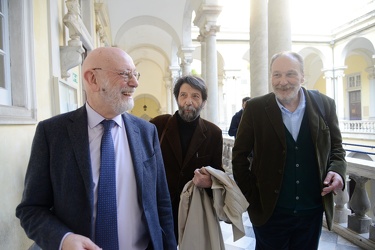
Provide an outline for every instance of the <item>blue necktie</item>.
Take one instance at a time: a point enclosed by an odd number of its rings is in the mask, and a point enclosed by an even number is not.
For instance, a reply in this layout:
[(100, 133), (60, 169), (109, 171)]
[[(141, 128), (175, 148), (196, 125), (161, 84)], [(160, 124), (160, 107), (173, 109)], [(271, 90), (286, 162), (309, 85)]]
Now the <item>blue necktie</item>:
[(117, 217), (116, 187), (115, 151), (111, 131), (115, 122), (114, 120), (103, 120), (101, 123), (103, 124), (104, 130), (101, 143), (101, 152), (100, 173), (98, 185), (98, 190), (97, 211), (96, 220), (95, 241), (98, 246), (105, 250), (119, 250), (118, 240)]

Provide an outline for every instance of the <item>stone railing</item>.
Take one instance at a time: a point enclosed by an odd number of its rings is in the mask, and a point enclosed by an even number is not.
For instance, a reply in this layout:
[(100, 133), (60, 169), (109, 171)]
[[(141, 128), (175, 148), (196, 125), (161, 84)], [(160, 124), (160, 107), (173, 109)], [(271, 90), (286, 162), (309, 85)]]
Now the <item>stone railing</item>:
[[(375, 214), (375, 200), (370, 200), (365, 185), (369, 180), (375, 180), (375, 161), (357, 159), (350, 157), (345, 157), (348, 163), (347, 174), (348, 180), (350, 179), (355, 180), (356, 184), (353, 192), (350, 198), (347, 188), (343, 191), (338, 192), (334, 199), (335, 203), (335, 209), (333, 231), (360, 247), (364, 249), (375, 249), (375, 225), (373, 220), (367, 215), (374, 216)], [(225, 136), (224, 135), (223, 154), (223, 166), (226, 171), (231, 174), (232, 172), (232, 166), (231, 162), (232, 158), (232, 151), (234, 140)], [(345, 186), (349, 188), (349, 183)]]
[(359, 139), (371, 140), (375, 140), (375, 120), (342, 120), (338, 123), (340, 123), (340, 129), (344, 138)]

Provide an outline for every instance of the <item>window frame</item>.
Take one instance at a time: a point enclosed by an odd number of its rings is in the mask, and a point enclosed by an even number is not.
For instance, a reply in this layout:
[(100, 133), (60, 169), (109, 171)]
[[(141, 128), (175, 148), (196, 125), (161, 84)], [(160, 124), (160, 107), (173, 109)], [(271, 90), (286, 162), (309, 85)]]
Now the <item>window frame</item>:
[(0, 48), (0, 52), (4, 58), (4, 68), (2, 69), (4, 72), (4, 87), (0, 87), (0, 105), (11, 105), (11, 92), (10, 75), (9, 77), (10, 69), (10, 58), (9, 53), (10, 55), (9, 46), (9, 28), (8, 19), (9, 17), (8, 12), (8, 8), (7, 8), (9, 0), (2, 0), (0, 3), (1, 4), (2, 16), (3, 20), (1, 30), (3, 31), (2, 38), (3, 49)]
[(11, 64), (10, 71), (10, 85), (12, 90), (11, 95), (11, 105), (0, 105), (0, 124), (35, 124), (37, 120), (36, 93), (36, 84), (34, 71), (35, 66), (33, 50), (34, 46), (33, 40), (33, 1), (25, 0), (12, 0), (8, 2), (8, 16), (9, 30), (17, 30), (20, 32), (9, 32), (9, 52)]

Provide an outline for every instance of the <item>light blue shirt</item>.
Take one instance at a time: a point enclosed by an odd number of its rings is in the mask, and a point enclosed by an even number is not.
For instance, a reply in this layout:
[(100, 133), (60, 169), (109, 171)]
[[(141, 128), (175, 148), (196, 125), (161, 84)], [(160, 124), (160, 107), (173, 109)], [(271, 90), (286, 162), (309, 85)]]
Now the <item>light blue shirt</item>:
[(283, 122), (286, 127), (291, 134), (295, 141), (297, 141), (298, 136), (300, 128), (304, 114), (306, 105), (306, 101), (304, 93), (302, 89), (302, 87), (299, 92), (300, 97), (300, 101), (297, 108), (294, 112), (291, 112), (286, 108), (276, 99), (276, 101), (281, 111), (282, 115)]
[[(142, 250), (147, 248), (149, 241), (148, 231), (142, 207), (138, 199), (137, 186), (133, 164), (124, 122), (120, 114), (112, 119), (117, 123), (111, 130), (115, 149), (116, 165), (116, 181), (117, 203), (118, 234), (119, 244), (119, 249), (123, 249)], [(89, 142), (94, 188), (94, 216), (96, 219), (97, 192), (100, 169), (100, 152), (101, 140), (104, 130), (101, 121), (105, 119), (86, 103), (86, 107), (88, 118), (88, 128)]]

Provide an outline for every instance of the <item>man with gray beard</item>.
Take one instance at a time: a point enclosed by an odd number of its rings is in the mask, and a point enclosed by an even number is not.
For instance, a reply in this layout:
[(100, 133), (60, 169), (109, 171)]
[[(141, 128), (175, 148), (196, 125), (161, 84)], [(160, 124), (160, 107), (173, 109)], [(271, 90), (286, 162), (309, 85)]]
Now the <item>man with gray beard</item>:
[(223, 143), (222, 132), (220, 128), (214, 124), (200, 117), (200, 113), (207, 101), (207, 88), (202, 78), (188, 75), (178, 79), (174, 87), (174, 95), (178, 105), (179, 110), (173, 115), (166, 114), (154, 118), (150, 122), (156, 125), (158, 132), (164, 162), (172, 205), (173, 214), (176, 239), (178, 239), (178, 212), (180, 199), (180, 195), (186, 183), (193, 179), (194, 184), (198, 187), (205, 188), (206, 192), (210, 192), (212, 183), (210, 174), (202, 167), (207, 166), (222, 170), (222, 147)]
[(36, 129), (25, 179), (25, 188), (21, 202), (16, 209), (16, 215), (29, 238), (33, 240), (43, 249), (81, 249), (94, 250), (101, 249), (176, 250), (177, 246), (174, 235), (172, 212), (161, 152), (156, 128), (152, 124), (125, 112), (135, 105), (132, 96), (138, 85), (139, 74), (130, 56), (119, 48), (102, 47), (89, 52), (82, 66), (82, 77), (87, 98), (86, 104), (74, 111), (56, 116), (40, 122)]

